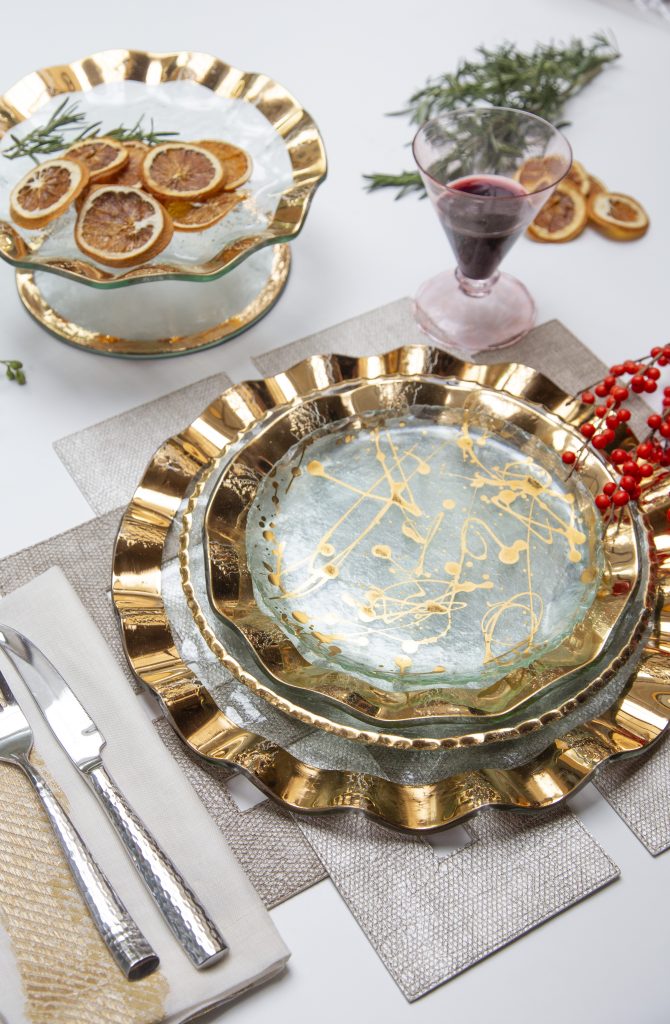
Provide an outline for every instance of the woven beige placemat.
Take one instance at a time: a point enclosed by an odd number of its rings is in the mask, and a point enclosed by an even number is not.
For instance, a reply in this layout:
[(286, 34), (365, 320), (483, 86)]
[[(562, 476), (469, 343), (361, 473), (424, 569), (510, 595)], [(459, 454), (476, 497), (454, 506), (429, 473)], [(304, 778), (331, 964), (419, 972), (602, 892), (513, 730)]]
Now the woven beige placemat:
[(226, 373), (219, 373), (63, 438), (54, 443), (54, 448), (95, 513), (103, 514), (128, 503), (153, 453), (165, 440), (195, 419), (208, 404), (232, 383)]

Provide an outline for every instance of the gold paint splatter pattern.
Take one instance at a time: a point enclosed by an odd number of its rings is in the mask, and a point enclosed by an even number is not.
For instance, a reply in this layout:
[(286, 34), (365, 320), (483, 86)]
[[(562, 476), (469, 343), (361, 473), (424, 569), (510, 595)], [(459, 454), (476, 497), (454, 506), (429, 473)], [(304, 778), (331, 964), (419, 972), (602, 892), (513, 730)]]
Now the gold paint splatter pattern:
[[(600, 550), (591, 500), (576, 482), (566, 486), (558, 472), (558, 456), (516, 427), (468, 422), (435, 422), (424, 415), (399, 419), (374, 417), (347, 424), (344, 447), (341, 433), (312, 437), (288, 451), (273, 470), (271, 485), (262, 484), (249, 517), (247, 539), (256, 599), (263, 610), (279, 621), (308, 660), (332, 659), (332, 646), (337, 643), (341, 668), (364, 677), (401, 676), (404, 682), (422, 682), (438, 668), (454, 681), (487, 683), (561, 643), (593, 600), (600, 573)], [(273, 537), (261, 539), (259, 515), (273, 514)], [(337, 631), (324, 629), (326, 613), (340, 617)], [(298, 478), (292, 470), (299, 461), (306, 470)]]

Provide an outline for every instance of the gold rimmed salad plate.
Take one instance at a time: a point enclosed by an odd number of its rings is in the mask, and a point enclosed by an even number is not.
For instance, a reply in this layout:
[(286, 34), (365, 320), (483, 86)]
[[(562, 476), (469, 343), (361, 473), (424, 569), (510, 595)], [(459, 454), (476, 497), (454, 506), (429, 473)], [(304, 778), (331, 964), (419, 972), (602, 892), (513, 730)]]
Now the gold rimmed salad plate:
[[(381, 376), (450, 378), (456, 375), (544, 407), (567, 423), (578, 426), (583, 408), (536, 371), (513, 364), (467, 368), (441, 351), (412, 345), (378, 357), (356, 359), (334, 356), (309, 358), (284, 374), (235, 386), (210, 405), (187, 429), (164, 443), (151, 462), (122, 521), (114, 558), (113, 598), (120, 616), (125, 649), (135, 674), (157, 695), (167, 716), (193, 752), (209, 760), (237, 765), (267, 792), (293, 809), (315, 811), (355, 807), (405, 830), (428, 830), (446, 826), (488, 805), (529, 809), (547, 807), (573, 791), (610, 758), (631, 755), (655, 741), (667, 727), (670, 703), (666, 600), (667, 488), (653, 481), (643, 495), (659, 598), (653, 628), (623, 635), (620, 654), (609, 664), (608, 676), (619, 675), (616, 692), (601, 690), (599, 706), (585, 702), (583, 719), (566, 718), (564, 728), (551, 716), (526, 723), (518, 743), (532, 742), (523, 758), (505, 767), (495, 756), (498, 743), (487, 743), (485, 733), (446, 750), (429, 742), (414, 746), (400, 730), (383, 741), (385, 759), (358, 756), (379, 748), (360, 746), (362, 726), (331, 724), (332, 733), (326, 733), (317, 713), (296, 707), (295, 718), (320, 728), (312, 743), (324, 749), (319, 757), (262, 726), (262, 708), (245, 722), (243, 694), (235, 712), (236, 685), (246, 687), (254, 701), (262, 689), (252, 673), (224, 649), (219, 660), (231, 687), (223, 704), (204, 681), (211, 666), (181, 656), (179, 630), (188, 626), (183, 617), (175, 635), (163, 568), (166, 546), (183, 516), (183, 505), (204, 473), (262, 417), (304, 395), (342, 383), (372, 381)], [(286, 712), (291, 700), (268, 689), (261, 704)], [(628, 663), (621, 654), (638, 639), (636, 656)], [(329, 755), (319, 736), (337, 745), (337, 756)], [(478, 762), (449, 760), (459, 755), (478, 755)], [(203, 629), (193, 609), (192, 629)]]
[[(216, 613), (239, 629), (262, 668), (285, 686), (319, 694), (377, 722), (396, 724), (452, 718), (483, 728), (562, 683), (563, 700), (550, 705), (553, 712), (566, 701), (566, 676), (584, 692), (583, 670), (597, 662), (637, 590), (640, 541), (629, 513), (602, 534), (592, 497), (610, 477), (604, 461), (586, 452), (580, 474), (569, 473), (558, 454), (567, 446), (581, 447), (580, 434), (543, 409), (468, 378), (470, 366), (450, 378), (380, 376), (371, 382), (325, 387), (247, 432), (245, 444), (203, 474), (185, 519), (185, 550), (200, 540), (192, 531), (195, 502), (209, 502), (203, 525), (210, 602)], [(601, 678), (597, 671), (587, 683), (593, 689)]]

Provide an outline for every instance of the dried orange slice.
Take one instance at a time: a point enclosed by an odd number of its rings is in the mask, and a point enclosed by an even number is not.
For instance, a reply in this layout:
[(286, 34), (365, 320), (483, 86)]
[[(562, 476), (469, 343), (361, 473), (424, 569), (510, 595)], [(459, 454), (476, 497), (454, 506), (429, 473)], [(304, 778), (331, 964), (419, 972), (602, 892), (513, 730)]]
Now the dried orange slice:
[(91, 182), (102, 182), (110, 180), (128, 162), (128, 153), (125, 147), (116, 140), (104, 137), (97, 137), (84, 140), (70, 147), (65, 153), (65, 157), (78, 160), (88, 168)]
[(219, 140), (202, 140), (195, 144), (215, 154), (224, 169), (224, 181), (223, 188), (227, 191), (232, 191), (248, 181), (251, 176), (253, 167), (250, 155), (243, 149), (230, 143)]
[(135, 141), (128, 141), (123, 144), (128, 154), (128, 158), (125, 164), (114, 176), (111, 180), (115, 184), (127, 185), (132, 187), (143, 188), (143, 182), (141, 172), (141, 167), (144, 159), (149, 151), (149, 146), (143, 143)]
[(613, 239), (625, 241), (637, 239), (645, 234), (649, 226), (649, 218), (641, 204), (631, 197), (625, 194), (603, 191), (594, 193), (589, 199), (588, 206), (588, 215), (590, 219), (604, 234)]
[(566, 176), (566, 179), (576, 186), (581, 193), (585, 196), (589, 194), (591, 178), (587, 171), (580, 162), (573, 160), (571, 167)]
[(185, 200), (166, 200), (164, 205), (172, 220), (176, 231), (200, 231), (210, 228), (220, 221), (240, 203), (247, 197), (244, 193), (221, 192), (200, 203), (192, 203)]
[(128, 186), (114, 184), (97, 187), (90, 192), (80, 209), (75, 229), (75, 242), (84, 253), (100, 263), (115, 267), (126, 267), (133, 266), (151, 259), (165, 248), (172, 237), (173, 229), (171, 219), (162, 206), (153, 196), (139, 189)]
[(198, 200), (208, 197), (221, 189), (226, 181), (221, 163), (213, 153), (202, 147), (188, 143), (165, 143), (151, 149), (143, 161), (141, 171), (145, 187), (161, 199), (175, 199)]
[(32, 169), (19, 181), (10, 194), (10, 213), (13, 220), (20, 226), (30, 229), (36, 229), (42, 227), (63, 213), (84, 189), (89, 182), (89, 171), (81, 162), (67, 158), (47, 161)]
[(546, 242), (566, 242), (578, 236), (584, 229), (588, 221), (586, 199), (571, 182), (564, 180), (558, 184), (555, 191), (539, 212), (528, 228), (528, 235), (535, 240)]
[(606, 186), (601, 180), (597, 178), (592, 175), (590, 175), (589, 199), (597, 193), (600, 192), (606, 192), (607, 190)]
[(529, 158), (515, 171), (514, 178), (530, 193), (540, 188), (552, 185), (565, 170), (565, 159), (557, 155), (545, 155), (547, 156)]

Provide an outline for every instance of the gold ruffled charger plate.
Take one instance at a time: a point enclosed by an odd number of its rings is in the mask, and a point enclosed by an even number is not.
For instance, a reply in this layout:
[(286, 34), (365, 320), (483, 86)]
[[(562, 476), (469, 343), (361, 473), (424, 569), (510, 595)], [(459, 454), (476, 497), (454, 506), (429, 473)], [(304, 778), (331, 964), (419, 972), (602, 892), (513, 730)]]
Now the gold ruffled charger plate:
[[(158, 696), (177, 731), (198, 755), (238, 765), (274, 796), (298, 810), (358, 807), (402, 829), (441, 828), (487, 805), (538, 809), (555, 802), (580, 785), (600, 763), (648, 747), (667, 726), (670, 692), (665, 641), (664, 588), (665, 498), (654, 482), (645, 493), (645, 515), (630, 511), (600, 539), (591, 496), (609, 470), (595, 453), (577, 479), (568, 476), (556, 453), (577, 442), (581, 407), (533, 369), (512, 364), (473, 366), (421, 345), (370, 358), (315, 357), (274, 378), (235, 386), (210, 405), (196, 422), (159, 449), (122, 521), (115, 555), (113, 591), (131, 667)], [(342, 595), (353, 582), (372, 592), (347, 622), (322, 633), (321, 607), (309, 601), (336, 583), (329, 607), (342, 615)], [(296, 523), (309, 572), (287, 577), (271, 558), (279, 549), (289, 554)], [(464, 635), (472, 663), (454, 658), (435, 673), (435, 644), (449, 643)], [(363, 532), (373, 561), (336, 558)], [(338, 536), (330, 519), (341, 492), (363, 517), (337, 515)], [(384, 514), (387, 542), (369, 526), (372, 505)], [(477, 508), (462, 514), (460, 485), (477, 498)], [(541, 601), (559, 610), (542, 633)], [(440, 534), (447, 512), (458, 516), (458, 530)], [(481, 608), (501, 608), (482, 629)], [(456, 593), (460, 601), (448, 618), (443, 603)], [(388, 594), (402, 597), (398, 618)], [(463, 601), (481, 593), (482, 607)], [(458, 458), (468, 469), (459, 485)], [(408, 461), (390, 457), (404, 446)], [(369, 476), (382, 467), (381, 483)], [(391, 635), (388, 651), (378, 645)]]
[[(316, 124), (294, 96), (266, 75), (243, 71), (208, 54), (188, 51), (159, 54), (130, 50), (107, 50), (68, 64), (35, 71), (12, 86), (0, 100), (0, 256), (16, 268), (19, 295), (28, 311), (49, 331), (71, 344), (105, 354), (140, 357), (178, 354), (212, 345), (245, 329), (271, 308), (285, 286), (291, 261), (287, 243), (297, 236), (305, 221), (313, 195), (326, 174), (326, 152)], [(217, 223), (203, 231), (175, 231), (169, 245), (152, 260), (130, 268), (112, 268), (90, 259), (74, 242), (74, 207), (40, 229), (29, 231), (13, 222), (8, 208), (12, 187), (34, 164), (27, 154), (10, 159), (19, 140), (35, 129), (44, 127), (55, 114), (79, 117), (76, 129), (97, 124), (98, 135), (122, 127), (176, 133), (158, 141), (224, 139), (245, 149), (252, 158), (252, 175), (240, 191), (243, 199)], [(114, 290), (131, 284), (144, 286), (126, 290), (122, 304)], [(75, 134), (63, 132), (63, 150), (74, 141)], [(37, 155), (39, 160), (62, 156), (62, 150)]]

